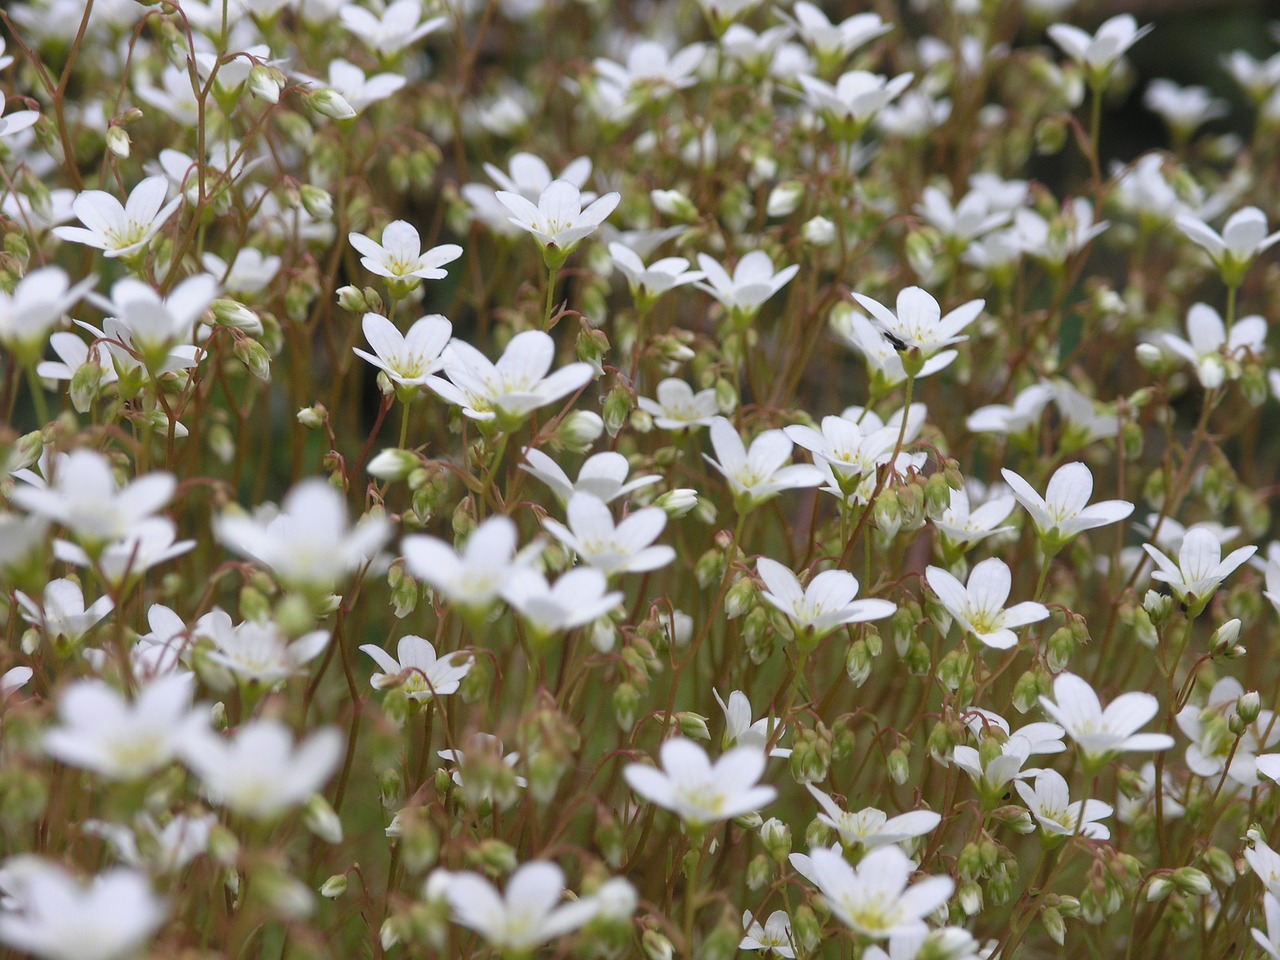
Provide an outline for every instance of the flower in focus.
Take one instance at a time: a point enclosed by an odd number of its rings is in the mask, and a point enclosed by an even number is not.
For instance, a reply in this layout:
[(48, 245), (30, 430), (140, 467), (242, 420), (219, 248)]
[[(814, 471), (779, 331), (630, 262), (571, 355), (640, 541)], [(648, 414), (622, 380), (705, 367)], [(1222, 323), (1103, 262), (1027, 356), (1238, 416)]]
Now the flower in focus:
[(1157, 751), (1169, 749), (1175, 744), (1173, 738), (1165, 734), (1136, 732), (1153, 718), (1159, 709), (1158, 698), (1144, 692), (1127, 692), (1118, 697), (1104, 710), (1095, 692), (1088, 682), (1071, 673), (1062, 673), (1055, 679), (1053, 689), (1055, 701), (1041, 695), (1040, 701), (1045, 711), (1060, 725), (1075, 744), (1087, 767), (1099, 767), (1117, 753), (1133, 751)]
[(662, 769), (639, 763), (628, 764), (623, 773), (630, 787), (643, 798), (675, 813), (691, 828), (698, 830), (717, 822), (757, 810), (773, 801), (777, 792), (772, 786), (757, 785), (766, 765), (764, 750), (751, 746), (740, 746), (726, 752), (713, 765), (701, 747), (691, 740), (676, 736), (665, 742), (660, 751)]
[(1110, 839), (1110, 829), (1098, 821), (1112, 814), (1113, 808), (1107, 803), (1094, 799), (1070, 802), (1067, 781), (1056, 771), (1046, 769), (1038, 772), (1033, 787), (1020, 780), (1014, 782), (1016, 790), (1047, 837), (1066, 837), (1080, 835), (1090, 839), (1105, 840)]
[(793, 264), (775, 272), (773, 261), (765, 251), (757, 250), (748, 253), (739, 260), (731, 277), (717, 261), (705, 254), (699, 254), (698, 262), (706, 280), (698, 282), (697, 286), (713, 296), (724, 306), (739, 325), (745, 324), (758, 313), (761, 306), (796, 275), (800, 266)]
[(145, 179), (135, 186), (123, 205), (111, 194), (98, 190), (87, 190), (79, 194), (73, 203), (73, 210), (83, 227), (63, 226), (53, 228), (54, 235), (66, 241), (80, 243), (102, 250), (108, 258), (129, 257), (140, 252), (182, 203), (181, 194), (165, 203), (169, 187), (168, 177), (157, 175)]
[(1240, 362), (1252, 356), (1264, 355), (1267, 324), (1263, 317), (1255, 315), (1238, 319), (1228, 333), (1218, 312), (1206, 304), (1196, 303), (1188, 311), (1186, 323), (1188, 340), (1166, 332), (1157, 335), (1156, 344), (1164, 350), (1194, 364), (1201, 385), (1208, 390), (1220, 387), (1225, 381), (1238, 379), (1241, 372)]
[[(781, 719), (764, 717), (752, 723), (753, 711), (748, 697), (741, 691), (731, 691), (727, 703), (714, 688), (713, 695), (725, 716), (726, 726), (721, 745), (726, 749), (741, 746), (753, 747), (762, 751), (766, 749), (770, 738), (781, 723)], [(794, 751), (781, 747), (775, 747), (769, 751), (769, 757), (788, 758)]]
[(557, 463), (539, 450), (526, 447), (520, 467), (547, 485), (562, 503), (566, 503), (577, 493), (588, 494), (607, 504), (634, 491), (659, 482), (662, 478), (657, 475), (646, 475), (627, 481), (630, 465), (624, 455), (611, 451), (601, 452), (590, 457), (582, 464), (576, 481), (571, 481)]
[(374, 689), (394, 689), (402, 691), (409, 700), (426, 701), (436, 696), (443, 696), (455, 693), (475, 662), (469, 653), (457, 651), (439, 658), (431, 642), (419, 636), (403, 636), (398, 642), (396, 658), (375, 644), (363, 644), (359, 649), (374, 659), (383, 672), (372, 674), (371, 683)]
[(379, 369), (396, 385), (407, 388), (425, 386), (431, 376), (443, 368), (445, 362), (442, 355), (452, 336), (452, 324), (443, 316), (436, 314), (420, 317), (403, 335), (391, 320), (372, 312), (364, 314), (362, 328), (373, 354), (354, 347), (353, 352)]
[(944, 348), (968, 339), (961, 331), (977, 318), (984, 306), (984, 300), (971, 300), (943, 316), (938, 302), (920, 287), (907, 287), (898, 294), (895, 313), (869, 297), (854, 293), (855, 298), (879, 324), (881, 331), (899, 351), (907, 374), (912, 377), (919, 376), (928, 360)]
[(784, 910), (775, 910), (768, 917), (763, 925), (748, 912), (743, 913), (744, 936), (739, 945), (738, 950), (754, 951), (759, 950), (769, 951), (788, 960), (794, 960), (795, 956), (790, 918)]
[(815, 575), (806, 587), (802, 588), (797, 577), (789, 568), (766, 557), (759, 557), (756, 564), (757, 571), (767, 588), (762, 597), (786, 616), (797, 630), (808, 634), (801, 647), (817, 642), (840, 626), (891, 617), (898, 607), (891, 602), (876, 598), (855, 600), (859, 585), (857, 579), (849, 572), (842, 570), (827, 570)]
[(709, 426), (719, 415), (714, 386), (703, 389), (696, 394), (686, 382), (678, 378), (666, 378), (656, 386), (656, 400), (641, 396), (636, 401), (641, 410), (653, 417), (654, 426), (668, 430), (683, 430), (698, 426)]
[(793, 443), (782, 430), (768, 430), (757, 436), (748, 449), (737, 432), (726, 418), (718, 417), (711, 424), (711, 439), (718, 461), (707, 457), (708, 462), (724, 476), (729, 485), (739, 512), (746, 512), (776, 495), (783, 490), (817, 486), (825, 479), (821, 468), (808, 464), (785, 465), (791, 454)]
[(361, 255), (361, 264), (373, 274), (388, 279), (393, 296), (402, 298), (418, 286), (421, 280), (436, 280), (446, 278), (447, 272), (441, 267), (458, 259), (462, 254), (462, 248), (455, 244), (438, 245), (423, 253), (418, 231), (406, 221), (397, 220), (388, 224), (383, 230), (381, 244), (362, 233), (349, 233), (349, 241)]
[(864, 850), (871, 850), (889, 844), (898, 844), (932, 832), (941, 822), (941, 814), (926, 810), (915, 810), (890, 818), (879, 809), (869, 808), (854, 812), (841, 809), (830, 796), (810, 784), (805, 785), (822, 810), (817, 819), (836, 831), (845, 847), (861, 846)]
[(675, 559), (675, 549), (665, 545), (651, 545), (667, 524), (667, 514), (658, 507), (648, 507), (630, 514), (616, 525), (608, 508), (600, 499), (589, 493), (575, 493), (569, 500), (566, 511), (568, 527), (550, 518), (543, 519), (543, 526), (566, 547), (576, 553), (582, 561), (608, 575), (627, 572), (645, 572), (665, 566)]
[(605, 616), (622, 602), (624, 594), (619, 591), (609, 592), (606, 575), (594, 567), (578, 567), (562, 574), (552, 586), (535, 570), (522, 570), (513, 575), (502, 589), (502, 597), (517, 611), (529, 626), (535, 638), (541, 640), (579, 627)]
[(1093, 477), (1087, 465), (1078, 462), (1065, 464), (1057, 470), (1049, 480), (1044, 498), (1040, 496), (1023, 477), (1006, 468), (1000, 471), (1018, 500), (1030, 514), (1046, 550), (1054, 552), (1081, 532), (1123, 520), (1133, 512), (1134, 504), (1123, 500), (1102, 501), (1089, 505), (1088, 501), (1093, 491)]
[(620, 201), (620, 195), (615, 192), (606, 194), (583, 208), (582, 196), (577, 186), (565, 180), (555, 180), (538, 197), (536, 205), (522, 195), (506, 191), (497, 191), (496, 196), (512, 215), (510, 219), (514, 225), (534, 235), (544, 252), (544, 257), (549, 267), (559, 268), (582, 239), (594, 232), (614, 210)]
[(975, 566), (970, 573), (967, 584), (962, 584), (956, 577), (939, 567), (929, 566), (926, 572), (926, 580), (945, 608), (965, 629), (987, 646), (997, 649), (1007, 649), (1016, 645), (1017, 641), (1013, 628), (1044, 620), (1050, 616), (1048, 608), (1038, 602), (1026, 601), (1004, 608), (1011, 589), (1011, 574), (1007, 565), (998, 558), (988, 558)]
[(1223, 580), (1254, 555), (1257, 548), (1251, 545), (1234, 550), (1224, 560), (1221, 555), (1222, 543), (1212, 531), (1198, 527), (1191, 527), (1183, 537), (1176, 563), (1162, 552), (1149, 544), (1143, 546), (1159, 569), (1152, 573), (1152, 578), (1167, 583), (1179, 601), (1188, 606), (1192, 617), (1202, 611)]

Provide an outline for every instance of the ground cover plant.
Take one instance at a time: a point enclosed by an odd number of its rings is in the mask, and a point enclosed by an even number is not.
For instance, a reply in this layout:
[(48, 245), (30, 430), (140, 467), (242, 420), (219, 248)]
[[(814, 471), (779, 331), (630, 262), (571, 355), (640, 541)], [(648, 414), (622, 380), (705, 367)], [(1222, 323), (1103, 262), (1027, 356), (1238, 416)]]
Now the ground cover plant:
[[(1137, 73), (1129, 58), (1171, 65), (1162, 25), (1061, 0), (848, 5), (749, 0), (613, 4), (588, 0), (30, 0), (0, 9), (0, 359), (0, 610), (0, 945), (40, 958), (243, 957), (921, 958), (1280, 956), (1280, 547), (1270, 513), (1280, 467), (1272, 321), (1279, 314), (1280, 54), (1264, 31), (1205, 53), (1214, 89)], [(1136, 111), (1159, 125), (1162, 148), (1128, 151)]]

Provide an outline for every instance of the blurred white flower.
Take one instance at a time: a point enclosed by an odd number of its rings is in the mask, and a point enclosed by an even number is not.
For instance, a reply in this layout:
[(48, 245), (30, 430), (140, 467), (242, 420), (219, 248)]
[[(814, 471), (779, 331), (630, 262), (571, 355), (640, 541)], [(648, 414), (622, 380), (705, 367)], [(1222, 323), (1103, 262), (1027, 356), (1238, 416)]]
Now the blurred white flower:
[(627, 782), (635, 792), (647, 800), (675, 813), (689, 826), (699, 829), (720, 821), (758, 810), (775, 800), (777, 792), (772, 786), (757, 785), (765, 769), (766, 757), (763, 749), (751, 746), (740, 746), (726, 752), (713, 765), (703, 749), (692, 740), (677, 736), (665, 742), (660, 751), (662, 770), (643, 763), (630, 763), (623, 772)]

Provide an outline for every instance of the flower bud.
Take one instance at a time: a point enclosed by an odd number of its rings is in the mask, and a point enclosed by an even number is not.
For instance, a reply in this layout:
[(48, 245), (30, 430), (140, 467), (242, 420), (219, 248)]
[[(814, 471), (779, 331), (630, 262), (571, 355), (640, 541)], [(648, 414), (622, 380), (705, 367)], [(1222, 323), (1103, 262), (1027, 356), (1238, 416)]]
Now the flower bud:
[(610, 391), (605, 400), (603, 420), (610, 437), (616, 437), (621, 429), (625, 425), (634, 406), (634, 397), (630, 390), (619, 383)]
[(257, 341), (247, 337), (240, 337), (235, 342), (233, 350), (235, 355), (250, 371), (254, 376), (263, 381), (269, 382), (271, 378), (270, 369), (270, 358), (265, 348)]
[(1157, 902), (1167, 898), (1174, 890), (1174, 883), (1166, 877), (1162, 876), (1154, 879), (1149, 882), (1146, 889), (1145, 898), (1147, 902)]
[(909, 758), (903, 746), (891, 750), (887, 758), (887, 767), (890, 778), (900, 786), (905, 784), (910, 776)]
[(961, 908), (967, 916), (973, 916), (981, 910), (983, 905), (983, 896), (981, 887), (975, 882), (971, 881), (960, 885), (957, 896)]
[(664, 510), (670, 519), (680, 519), (692, 511), (698, 505), (698, 499), (696, 491), (690, 488), (676, 488), (665, 493), (656, 498), (654, 505)]
[(1056, 907), (1046, 906), (1040, 910), (1040, 919), (1051, 939), (1060, 946), (1064, 945), (1065, 937), (1065, 923), (1061, 913)]
[(1260, 694), (1256, 691), (1248, 691), (1239, 697), (1236, 704), (1236, 713), (1247, 726), (1256, 722), (1260, 714), (1261, 707)]
[(337, 289), (337, 302), (340, 308), (348, 312), (362, 315), (370, 310), (369, 306), (361, 289), (353, 285), (347, 285)]
[(710, 735), (707, 725), (707, 717), (688, 711), (675, 713), (682, 734), (689, 738), (710, 741)]
[(747, 874), (747, 887), (754, 892), (762, 889), (770, 883), (773, 877), (774, 865), (765, 854), (758, 854), (748, 863)]
[(786, 861), (792, 849), (792, 839), (790, 827), (777, 818), (771, 818), (762, 824), (760, 831), (761, 840), (766, 851), (776, 862), (780, 864)]
[(214, 319), (219, 325), (239, 330), (253, 337), (261, 336), (264, 330), (262, 322), (258, 315), (239, 302), (228, 298), (220, 298), (213, 301), (211, 308)]
[(1135, 355), (1138, 362), (1144, 369), (1154, 373), (1160, 373), (1166, 365), (1166, 357), (1163, 351), (1153, 343), (1139, 343), (1135, 348)]
[(777, 185), (770, 192), (767, 200), (766, 213), (769, 218), (781, 218), (789, 216), (798, 208), (803, 200), (805, 191), (802, 182), (795, 180), (788, 180)]
[(300, 189), (300, 196), (302, 205), (308, 214), (318, 221), (327, 221), (332, 219), (334, 213), (333, 206), (333, 199), (327, 190), (305, 183)]
[(119, 159), (127, 159), (131, 151), (131, 143), (128, 133), (123, 127), (116, 125), (111, 125), (108, 129), (106, 137), (106, 145), (109, 151)]
[(343, 829), (339, 816), (325, 798), (319, 794), (313, 794), (306, 802), (304, 809), (304, 822), (313, 835), (330, 844), (340, 843), (343, 839)]
[(319, 891), (320, 895), (328, 899), (336, 900), (342, 897), (346, 892), (348, 888), (348, 882), (347, 877), (343, 874), (337, 874), (330, 877), (320, 886)]
[(673, 960), (674, 954), (674, 948), (670, 940), (655, 930), (649, 929), (642, 934), (641, 944), (646, 957), (650, 960)]
[(421, 462), (417, 456), (410, 451), (402, 449), (384, 449), (368, 462), (366, 469), (369, 474), (379, 479), (394, 482), (405, 480), (411, 472), (421, 466)]
[(307, 97), (307, 101), (317, 113), (335, 120), (346, 120), (355, 118), (357, 114), (349, 102), (335, 90), (325, 88), (313, 92)]
[(808, 243), (814, 246), (822, 247), (830, 245), (836, 240), (837, 234), (835, 224), (824, 216), (815, 216), (803, 224), (801, 228), (801, 236)]
[(638, 690), (632, 684), (623, 682), (616, 687), (613, 694), (613, 703), (615, 718), (620, 728), (624, 731), (629, 731), (633, 728), (636, 721), (640, 698)]
[(267, 102), (274, 104), (279, 102), (279, 98), (285, 84), (285, 76), (279, 69), (263, 63), (257, 63), (251, 68), (247, 83), (252, 94)]
[(1215, 656), (1222, 656), (1234, 648), (1238, 640), (1242, 623), (1240, 619), (1234, 618), (1224, 623), (1215, 630), (1210, 639), (1209, 644), (1211, 650)]
[(575, 453), (585, 453), (599, 438), (604, 430), (605, 424), (600, 416), (590, 411), (576, 410), (565, 416), (552, 439), (552, 445)]
[(655, 209), (667, 216), (679, 220), (691, 222), (698, 218), (697, 208), (685, 194), (676, 190), (653, 190), (650, 194), (651, 201)]

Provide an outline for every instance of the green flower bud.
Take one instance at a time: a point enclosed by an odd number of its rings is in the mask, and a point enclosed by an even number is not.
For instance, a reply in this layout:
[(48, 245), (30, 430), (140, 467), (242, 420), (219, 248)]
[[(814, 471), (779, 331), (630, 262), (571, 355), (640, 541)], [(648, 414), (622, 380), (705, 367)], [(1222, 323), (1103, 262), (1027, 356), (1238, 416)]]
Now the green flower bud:
[(623, 731), (630, 731), (635, 724), (640, 703), (640, 694), (632, 684), (623, 682), (614, 689), (613, 698), (613, 704), (616, 722)]
[(617, 383), (611, 390), (605, 400), (603, 411), (603, 418), (606, 429), (611, 437), (616, 437), (621, 429), (627, 422), (634, 405), (634, 397), (631, 391), (622, 385)]
[(711, 736), (707, 726), (707, 717), (688, 711), (682, 711), (675, 714), (676, 719), (684, 736), (693, 739), (709, 741)]
[(764, 888), (772, 881), (774, 870), (774, 865), (766, 854), (758, 854), (748, 863), (747, 874), (747, 887), (754, 892)]
[(347, 877), (343, 874), (337, 874), (329, 877), (320, 887), (319, 890), (320, 895), (328, 899), (336, 900), (344, 896), (348, 888), (348, 882)]
[(1046, 906), (1041, 909), (1040, 918), (1050, 938), (1061, 947), (1065, 941), (1065, 923), (1060, 912), (1056, 907)]

